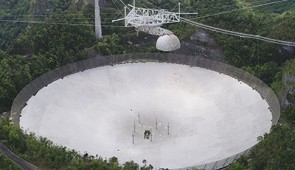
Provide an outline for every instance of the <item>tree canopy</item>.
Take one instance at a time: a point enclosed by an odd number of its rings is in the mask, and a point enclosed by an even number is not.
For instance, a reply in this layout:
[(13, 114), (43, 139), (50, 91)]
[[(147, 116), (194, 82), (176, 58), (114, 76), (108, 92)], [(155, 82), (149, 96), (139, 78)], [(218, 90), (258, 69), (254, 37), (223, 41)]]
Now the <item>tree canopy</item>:
[[(40, 75), (63, 65), (89, 57), (88, 52), (94, 50), (95, 54), (104, 55), (140, 52), (155, 52), (155, 37), (141, 33), (137, 34), (133, 28), (122, 28), (123, 23), (111, 23), (111, 19), (121, 18), (123, 6), (120, 0), (115, 0), (101, 9), (104, 39), (96, 42), (94, 30), (94, 5), (87, 0), (30, 0), (26, 1), (14, 0), (1, 0), (0, 5), (0, 112), (9, 110), (14, 98), (23, 87)], [(197, 16), (187, 17), (202, 23), (221, 28), (239, 32), (255, 34), (288, 41), (295, 41), (295, 16), (294, 3), (290, 1), (275, 4), (259, 8), (244, 8), (259, 4), (256, 0), (181, 0), (181, 12), (199, 12)], [(294, 88), (294, 84), (285, 85), (282, 78), (286, 75), (295, 76), (295, 48), (271, 44), (264, 42), (208, 32), (216, 40), (217, 46), (223, 53), (225, 62), (243, 69), (257, 76), (274, 89), (277, 94), (288, 89)], [(31, 134), (27, 135), (12, 125), (8, 121), (1, 118), (0, 125), (0, 140), (5, 140), (9, 148), (21, 156), (41, 167), (52, 169), (97, 169), (108, 170), (124, 169), (128, 170), (137, 169), (139, 165), (133, 162), (127, 162), (123, 165), (119, 165), (117, 158), (104, 159), (98, 156), (78, 153), (61, 146), (57, 146), (45, 138), (39, 138)], [(291, 104), (282, 111), (282, 120), (284, 124), (275, 126), (270, 134), (266, 134), (257, 146), (256, 145), (249, 156), (239, 159), (237, 163), (232, 165), (229, 169), (294, 169), (294, 151), (294, 119), (294, 106)], [(171, 11), (178, 11), (178, 0), (167, 1), (161, 0), (138, 0), (137, 6), (153, 8), (165, 8)], [(164, 26), (175, 33), (183, 41), (189, 40), (191, 35), (195, 32), (196, 27), (183, 23), (178, 23), (171, 25)], [(0, 154), (0, 165), (14, 169), (15, 167), (4, 157)], [(285, 98), (289, 101), (295, 100), (294, 94), (286, 92)], [(151, 169), (151, 166), (147, 165), (140, 169)], [(150, 42), (143, 42), (150, 37)], [(127, 0), (123, 0), (124, 4), (130, 2)]]

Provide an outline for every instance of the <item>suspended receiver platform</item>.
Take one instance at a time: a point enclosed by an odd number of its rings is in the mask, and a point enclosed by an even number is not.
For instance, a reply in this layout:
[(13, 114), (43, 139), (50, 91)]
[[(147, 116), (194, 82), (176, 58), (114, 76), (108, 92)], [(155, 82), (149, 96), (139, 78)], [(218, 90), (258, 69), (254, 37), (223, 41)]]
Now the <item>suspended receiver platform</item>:
[(135, 7), (135, 2), (134, 0), (133, 5), (127, 5), (132, 8), (131, 9), (129, 13), (127, 15), (127, 6), (124, 7), (124, 13), (125, 17), (120, 19), (115, 20), (111, 21), (114, 22), (124, 20), (125, 22), (125, 27), (134, 27), (137, 31), (141, 31), (147, 33), (147, 34), (156, 35), (160, 36), (157, 42), (156, 48), (159, 50), (164, 51), (172, 51), (176, 50), (180, 48), (180, 42), (177, 36), (174, 35), (172, 31), (162, 28), (161, 26), (165, 24), (177, 23), (180, 22), (180, 14), (181, 16), (180, 9), (180, 3), (179, 5), (179, 9), (178, 13), (174, 12), (171, 12), (165, 9), (152, 9)]

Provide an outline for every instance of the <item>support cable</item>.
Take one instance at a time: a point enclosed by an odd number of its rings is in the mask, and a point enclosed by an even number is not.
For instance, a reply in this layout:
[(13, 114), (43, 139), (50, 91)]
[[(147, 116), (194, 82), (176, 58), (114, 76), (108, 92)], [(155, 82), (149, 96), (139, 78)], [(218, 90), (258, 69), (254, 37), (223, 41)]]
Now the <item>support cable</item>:
[(197, 17), (197, 19), (205, 18), (209, 17), (216, 16), (224, 14), (227, 14), (235, 12), (244, 10), (249, 9), (261, 7), (274, 4), (285, 2), (290, 0), (280, 0), (282, 1), (277, 1), (261, 4), (248, 7), (241, 8), (229, 11), (226, 11), (218, 13), (208, 15)]
[(254, 39), (263, 41), (276, 44), (288, 46), (295, 46), (295, 42), (286, 41), (269, 38), (258, 35), (242, 33), (233, 31), (226, 30), (224, 29), (211, 26), (203, 24), (193, 21), (186, 19), (181, 17), (181, 20), (186, 23), (202, 28), (208, 30), (215, 32), (216, 32), (229, 35), (235, 36), (243, 38)]

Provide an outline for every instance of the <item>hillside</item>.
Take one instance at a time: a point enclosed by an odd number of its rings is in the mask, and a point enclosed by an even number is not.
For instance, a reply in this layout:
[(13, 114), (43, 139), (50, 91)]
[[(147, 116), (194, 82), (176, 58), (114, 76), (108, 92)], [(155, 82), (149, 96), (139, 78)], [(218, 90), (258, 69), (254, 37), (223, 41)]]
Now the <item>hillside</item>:
[[(95, 39), (94, 25), (94, 13), (92, 1), (88, 0), (30, 0), (26, 1), (14, 0), (1, 0), (0, 6), (0, 112), (9, 111), (14, 98), (23, 87), (37, 77), (48, 71), (72, 62), (98, 55), (105, 56), (112, 54), (144, 52), (158, 52), (154, 47), (157, 37), (141, 33), (137, 34), (133, 28), (124, 28), (122, 22), (112, 24), (110, 20), (121, 18), (123, 6), (120, 0), (107, 1), (101, 0), (101, 13), (104, 39), (98, 43)], [(295, 117), (295, 48), (267, 43), (260, 41), (225, 35), (203, 30), (184, 23), (178, 23), (165, 26), (164, 27), (171, 30), (180, 38), (183, 45), (176, 53), (195, 55), (222, 61), (243, 69), (255, 75), (272, 87), (280, 99), (282, 110), (282, 116), (280, 121), (283, 125), (274, 126), (272, 133), (264, 137), (260, 144), (255, 147), (249, 157), (243, 158), (229, 169), (276, 169), (281, 166), (285, 169), (295, 169), (294, 157), (295, 149), (291, 142), (294, 141)], [(274, 2), (267, 0), (260, 1), (252, 0), (181, 0), (181, 12), (198, 12), (198, 16), (188, 16), (186, 17), (208, 25), (239, 32), (254, 34), (289, 41), (295, 41), (295, 1), (291, 0), (261, 7), (250, 8), (250, 6)], [(101, 169), (118, 169), (123, 167), (114, 159), (105, 160), (100, 158), (94, 159), (88, 155), (81, 156), (73, 151), (67, 152), (65, 148), (55, 146), (44, 138), (37, 139), (32, 135), (25, 135), (20, 131), (16, 129), (6, 121), (1, 121), (0, 141), (4, 140), (11, 149), (23, 157), (42, 167), (50, 169), (54, 168), (59, 169), (79, 165), (80, 169), (92, 167), (105, 167)], [(161, 0), (136, 0), (138, 6), (153, 8), (165, 8), (171, 11), (178, 11), (178, 0), (165, 1)], [(0, 155), (0, 165), (11, 163)], [(210, 41), (202, 41), (198, 35), (205, 35)], [(133, 162), (129, 162), (125, 165), (134, 168), (138, 166)], [(123, 0), (124, 3), (132, 3), (128, 0)], [(272, 152), (268, 152), (268, 148), (272, 148)]]

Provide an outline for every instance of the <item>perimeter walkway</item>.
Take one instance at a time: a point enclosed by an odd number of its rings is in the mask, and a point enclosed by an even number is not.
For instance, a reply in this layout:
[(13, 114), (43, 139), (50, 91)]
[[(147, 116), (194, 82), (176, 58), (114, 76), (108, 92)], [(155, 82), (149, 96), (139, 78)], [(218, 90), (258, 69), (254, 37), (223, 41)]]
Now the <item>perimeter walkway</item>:
[(30, 163), (24, 160), (16, 155), (11, 151), (2, 143), (0, 143), (0, 152), (2, 153), (16, 164), (21, 168), (24, 170), (37, 170), (38, 168)]

